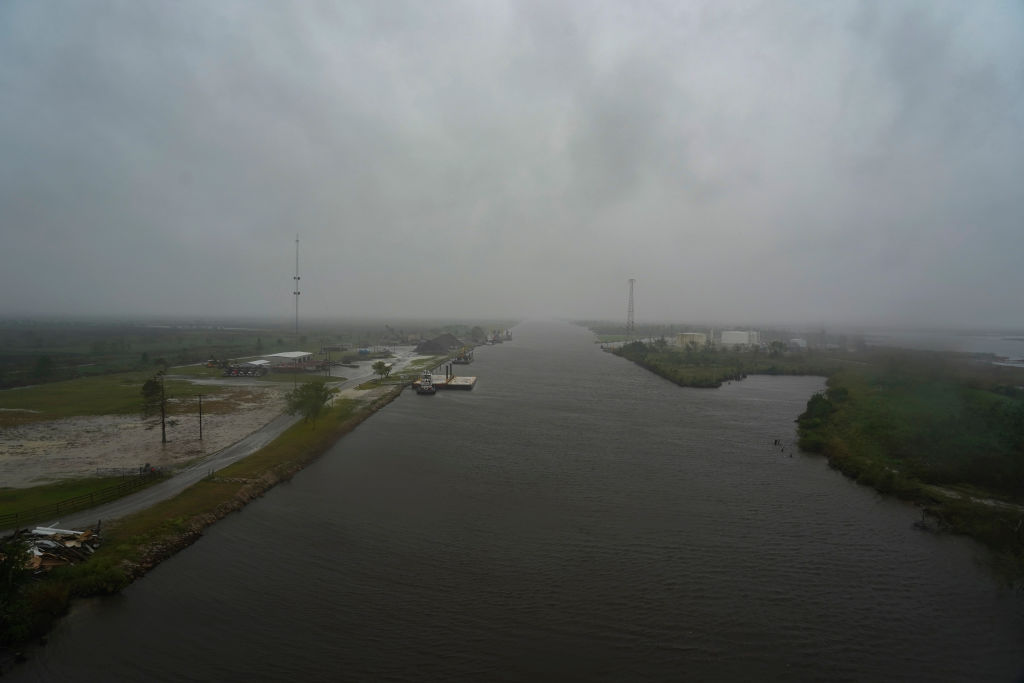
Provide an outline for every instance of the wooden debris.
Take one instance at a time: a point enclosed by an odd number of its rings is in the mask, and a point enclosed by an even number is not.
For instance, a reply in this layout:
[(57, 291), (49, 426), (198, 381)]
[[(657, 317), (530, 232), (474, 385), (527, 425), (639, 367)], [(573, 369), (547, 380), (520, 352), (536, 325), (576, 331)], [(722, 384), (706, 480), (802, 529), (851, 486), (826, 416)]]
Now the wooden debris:
[(48, 571), (55, 567), (71, 565), (87, 560), (100, 544), (100, 536), (91, 529), (83, 531), (61, 529), (52, 527), (36, 527), (35, 529), (16, 532), (12, 538), (23, 540), (27, 545), (29, 556), (24, 568), (37, 572)]

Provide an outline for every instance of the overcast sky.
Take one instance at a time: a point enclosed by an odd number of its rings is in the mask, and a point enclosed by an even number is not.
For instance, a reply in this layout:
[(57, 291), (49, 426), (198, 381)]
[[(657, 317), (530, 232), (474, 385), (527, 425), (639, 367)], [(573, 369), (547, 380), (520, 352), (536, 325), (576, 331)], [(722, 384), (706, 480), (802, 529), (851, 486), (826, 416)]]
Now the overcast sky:
[(629, 277), (636, 278), (636, 321), (984, 325), (1024, 326), (1024, 3), (976, 1), (566, 2), (319, 2), (197, 1), (52, 2), (0, 1), (0, 314), (292, 315), (296, 234), (300, 241), (301, 314), (312, 316), (537, 316), (625, 318)]

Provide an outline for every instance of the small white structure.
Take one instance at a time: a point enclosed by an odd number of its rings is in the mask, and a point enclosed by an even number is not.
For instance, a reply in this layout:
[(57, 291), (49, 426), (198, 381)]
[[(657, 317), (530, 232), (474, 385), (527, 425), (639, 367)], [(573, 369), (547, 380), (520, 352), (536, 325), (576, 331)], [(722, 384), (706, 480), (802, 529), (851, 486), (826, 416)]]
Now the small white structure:
[(756, 331), (721, 331), (721, 343), (723, 347), (755, 346), (760, 343), (759, 333)]
[(789, 340), (789, 348), (796, 350), (807, 350), (808, 345), (806, 340), (802, 338), (794, 338)]

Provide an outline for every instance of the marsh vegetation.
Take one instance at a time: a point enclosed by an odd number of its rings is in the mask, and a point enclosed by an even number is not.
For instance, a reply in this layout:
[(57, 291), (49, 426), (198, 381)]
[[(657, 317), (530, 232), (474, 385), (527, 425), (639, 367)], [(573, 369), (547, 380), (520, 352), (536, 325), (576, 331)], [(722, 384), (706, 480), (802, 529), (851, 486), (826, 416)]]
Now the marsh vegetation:
[(612, 352), (682, 386), (710, 388), (754, 374), (783, 375), (818, 375), (828, 377), (828, 390), (811, 397), (798, 421), (800, 448), (827, 456), (831, 466), (861, 483), (919, 504), (932, 521), (922, 526), (968, 534), (995, 550), (1000, 573), (1016, 583), (1024, 579), (1024, 368), (993, 364), (994, 357), (953, 353), (877, 348), (854, 352), (836, 350), (786, 351), (779, 346), (731, 351), (717, 347), (674, 347), (659, 339), (651, 343), (631, 342)]

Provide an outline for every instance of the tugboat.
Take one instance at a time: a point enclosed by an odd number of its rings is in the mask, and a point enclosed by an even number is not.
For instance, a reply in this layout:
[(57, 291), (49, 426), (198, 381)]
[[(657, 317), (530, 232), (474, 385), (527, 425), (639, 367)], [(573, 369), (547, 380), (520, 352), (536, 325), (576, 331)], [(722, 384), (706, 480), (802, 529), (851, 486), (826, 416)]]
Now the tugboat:
[(431, 373), (425, 370), (416, 388), (417, 393), (423, 395), (432, 395), (436, 393), (436, 388), (433, 383)]

